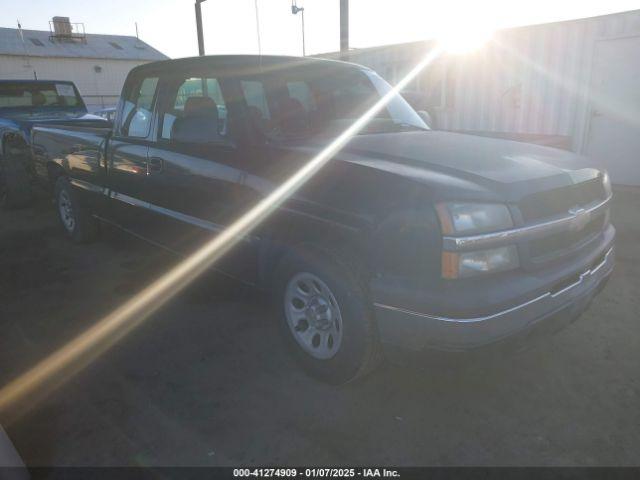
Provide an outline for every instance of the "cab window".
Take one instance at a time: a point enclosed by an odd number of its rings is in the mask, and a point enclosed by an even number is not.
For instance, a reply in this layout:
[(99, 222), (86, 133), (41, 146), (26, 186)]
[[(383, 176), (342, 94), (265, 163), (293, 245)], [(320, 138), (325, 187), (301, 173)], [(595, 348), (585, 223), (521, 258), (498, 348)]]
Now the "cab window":
[(264, 119), (270, 119), (271, 117), (264, 86), (261, 81), (249, 80), (242, 80), (240, 83), (243, 94), (247, 105), (251, 112), (254, 112), (254, 115), (259, 116)]
[(197, 77), (191, 77), (179, 81), (168, 87), (167, 105), (162, 117), (161, 138), (166, 140), (187, 141), (191, 138), (197, 143), (215, 142), (228, 136), (228, 128), (227, 107), (219, 81), (215, 78)]
[(301, 81), (290, 81), (286, 83), (288, 94), (290, 98), (295, 99), (300, 102), (300, 103), (307, 113), (315, 109), (316, 107), (310, 87), (308, 83)]
[(153, 109), (153, 105), (156, 93), (158, 82), (158, 77), (147, 77), (134, 84), (134, 87), (129, 91), (123, 107), (122, 118), (121, 134), (125, 136), (139, 138), (145, 138), (149, 133)]

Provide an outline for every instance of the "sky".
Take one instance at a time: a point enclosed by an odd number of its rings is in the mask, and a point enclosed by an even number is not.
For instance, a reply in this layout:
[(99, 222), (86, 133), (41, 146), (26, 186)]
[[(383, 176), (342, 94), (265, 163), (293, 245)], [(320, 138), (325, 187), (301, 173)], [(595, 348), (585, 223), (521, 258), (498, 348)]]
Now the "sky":
[[(470, 25), (491, 29), (586, 17), (629, 10), (640, 9), (640, 0), (537, 0), (533, 1), (507, 0), (451, 0), (445, 1), (411, 0), (350, 0), (350, 46), (356, 48), (434, 38), (445, 32), (463, 35)], [(197, 40), (195, 28), (194, 0), (0, 0), (0, 27), (15, 27), (19, 19), (24, 29), (48, 30), (50, 18), (56, 15), (70, 17), (72, 22), (83, 22), (87, 33), (134, 35), (137, 21), (140, 38), (172, 58), (197, 55)], [(291, 0), (207, 0), (202, 6), (206, 54), (258, 53), (255, 5), (257, 1), (262, 54), (302, 55), (300, 15), (291, 15)], [(339, 0), (297, 0), (298, 6), (305, 7), (305, 33), (307, 55), (339, 50)]]

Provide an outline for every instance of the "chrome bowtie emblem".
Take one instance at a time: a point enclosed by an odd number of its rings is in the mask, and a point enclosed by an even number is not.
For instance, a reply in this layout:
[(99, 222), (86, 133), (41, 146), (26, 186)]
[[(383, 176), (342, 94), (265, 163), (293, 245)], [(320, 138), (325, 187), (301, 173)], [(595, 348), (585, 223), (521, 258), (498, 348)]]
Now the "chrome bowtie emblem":
[(570, 225), (571, 230), (576, 231), (582, 230), (589, 222), (591, 218), (591, 213), (583, 208), (578, 207), (574, 207), (569, 210), (569, 214), (570, 214), (574, 217), (571, 222)]

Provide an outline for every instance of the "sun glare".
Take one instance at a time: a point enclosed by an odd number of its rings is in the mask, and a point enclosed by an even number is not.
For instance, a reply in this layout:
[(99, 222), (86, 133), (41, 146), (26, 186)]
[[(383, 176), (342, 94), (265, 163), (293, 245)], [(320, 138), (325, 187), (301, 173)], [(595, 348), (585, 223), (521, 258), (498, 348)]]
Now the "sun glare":
[(489, 42), (493, 34), (493, 30), (488, 28), (485, 29), (476, 28), (469, 30), (465, 30), (451, 29), (437, 36), (438, 43), (442, 50), (451, 53), (460, 54), (469, 53), (479, 49)]
[(495, 30), (494, 21), (486, 16), (486, 12), (479, 11), (474, 14), (470, 14), (466, 19), (452, 14), (444, 15), (441, 22), (441, 26), (435, 34), (439, 47), (445, 52), (459, 54), (468, 53), (479, 49), (491, 40)]

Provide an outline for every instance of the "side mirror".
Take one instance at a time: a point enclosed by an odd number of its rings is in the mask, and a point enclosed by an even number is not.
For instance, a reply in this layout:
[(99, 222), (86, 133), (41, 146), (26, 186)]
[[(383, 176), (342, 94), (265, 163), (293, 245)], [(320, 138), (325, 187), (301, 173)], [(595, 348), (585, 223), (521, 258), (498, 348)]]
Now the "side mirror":
[(430, 128), (434, 128), (433, 121), (431, 116), (427, 111), (423, 110), (420, 110), (416, 112), (420, 117), (427, 125)]

